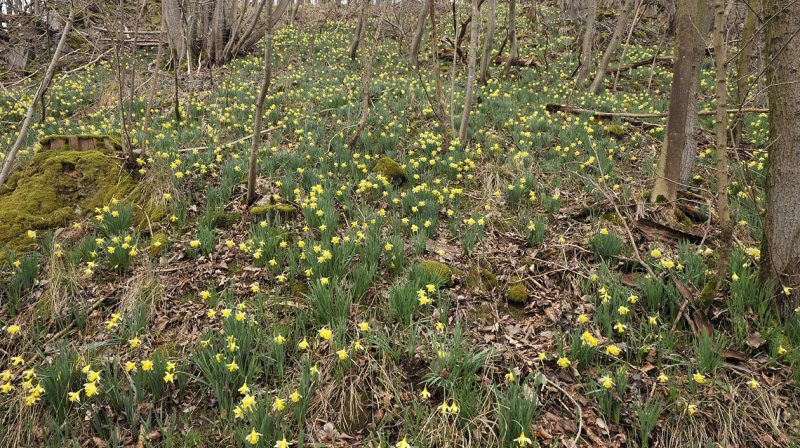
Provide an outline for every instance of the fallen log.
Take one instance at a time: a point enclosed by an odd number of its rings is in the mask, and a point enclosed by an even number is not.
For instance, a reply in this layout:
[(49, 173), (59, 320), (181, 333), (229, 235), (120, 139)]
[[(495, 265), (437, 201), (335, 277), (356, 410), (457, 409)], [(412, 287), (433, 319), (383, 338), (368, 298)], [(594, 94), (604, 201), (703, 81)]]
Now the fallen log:
[[(572, 113), (578, 115), (584, 113), (588, 113), (601, 118), (628, 118), (633, 119), (656, 118), (664, 118), (668, 116), (668, 113), (641, 113), (619, 112), (607, 112), (591, 110), (569, 105), (551, 103), (544, 106), (548, 112), (556, 112), (560, 111)], [(768, 109), (764, 108), (744, 108), (740, 109), (728, 109), (727, 114), (750, 113), (768, 113)], [(712, 116), (716, 114), (715, 110), (698, 111), (698, 116)]]
[[(544, 67), (543, 63), (538, 56), (534, 54), (527, 58), (523, 58), (517, 57), (512, 60), (511, 63), (512, 66), (521, 67)], [(494, 56), (490, 59), (494, 64), (499, 65), (505, 64), (508, 60), (508, 56), (499, 55)]]
[(607, 69), (607, 74), (614, 73), (631, 70), (640, 67), (649, 65), (654, 63), (663, 62), (668, 62), (673, 63), (674, 57), (672, 56), (658, 56), (650, 58), (630, 64), (622, 66), (616, 67), (612, 67)]

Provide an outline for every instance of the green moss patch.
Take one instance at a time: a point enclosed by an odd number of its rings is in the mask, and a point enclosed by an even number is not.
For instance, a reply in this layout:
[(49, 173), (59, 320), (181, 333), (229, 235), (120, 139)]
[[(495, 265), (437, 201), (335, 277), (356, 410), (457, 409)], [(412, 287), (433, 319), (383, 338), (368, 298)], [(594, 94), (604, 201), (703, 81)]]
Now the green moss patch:
[(276, 213), (285, 219), (289, 219), (294, 218), (296, 214), (296, 210), (293, 206), (286, 204), (268, 204), (264, 205), (256, 206), (250, 208), (250, 214), (256, 216), (267, 215), (273, 218)]
[(0, 241), (17, 250), (31, 249), (34, 242), (27, 237), (27, 230), (44, 230), (64, 225), (82, 215), (93, 213), (95, 208), (105, 206), (114, 198), (123, 199), (135, 188), (136, 181), (122, 169), (106, 148), (99, 150), (84, 151), (54, 150), (37, 153), (28, 167), (16, 178), (14, 183), (0, 193)]
[(394, 185), (401, 185), (407, 181), (407, 177), (405, 169), (400, 164), (388, 157), (382, 157), (377, 163), (373, 169), (373, 172), (381, 174), (390, 179)]
[(529, 292), (526, 287), (523, 283), (518, 283), (511, 286), (508, 291), (507, 298), (509, 302), (519, 304), (523, 304), (527, 303), (529, 296)]

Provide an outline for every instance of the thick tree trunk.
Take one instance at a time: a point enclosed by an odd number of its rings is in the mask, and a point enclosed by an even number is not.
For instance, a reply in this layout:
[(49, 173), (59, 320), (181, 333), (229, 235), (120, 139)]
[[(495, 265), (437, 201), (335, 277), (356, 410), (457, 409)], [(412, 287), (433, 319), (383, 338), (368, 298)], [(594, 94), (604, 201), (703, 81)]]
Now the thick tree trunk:
[[(509, 57), (504, 66), (502, 73), (503, 78), (507, 78), (509, 74), (514, 60), (517, 56), (518, 50), (517, 32), (516, 23), (516, 0), (509, 0), (508, 31), (510, 46)], [(530, 8), (533, 9), (533, 4)]]
[(162, 0), (162, 12), (169, 43), (173, 53), (174, 64), (178, 64), (186, 54), (186, 42), (183, 35), (182, 14), (181, 8), (178, 0)]
[(479, 27), (478, 4), (480, 0), (472, 0), (472, 21), (471, 25), (468, 70), (468, 74), (464, 104), (459, 131), (459, 143), (465, 144), (466, 140), (470, 117), (473, 99), (473, 93), (476, 75), (477, 42), (478, 40)]
[(689, 100), (685, 129), (684, 127), (685, 136), (683, 154), (681, 161), (678, 190), (684, 189), (691, 183), (693, 170), (697, 155), (699, 124), (698, 110), (700, 101), (693, 100), (699, 96), (701, 71), (706, 53), (706, 38), (713, 25), (714, 18), (713, 9), (713, 0), (699, 0), (695, 17), (699, 19), (694, 28), (694, 51), (691, 68), (691, 74), (688, 95)]
[(726, 69), (727, 49), (725, 39), (725, 25), (726, 21), (725, 6), (725, 0), (715, 0), (714, 19), (714, 46), (716, 69), (716, 84), (717, 102), (716, 125), (717, 155), (717, 208), (720, 224), (721, 232), (720, 257), (717, 265), (716, 282), (716, 287), (720, 288), (728, 273), (732, 248), (732, 226), (728, 202), (728, 167), (727, 144), (727, 73)]
[[(766, 79), (769, 105), (770, 147), (766, 181), (766, 210), (761, 258), (761, 275), (763, 279), (773, 280), (785, 286), (794, 287), (800, 284), (800, 184), (800, 127), (797, 122), (800, 112), (800, 84), (796, 75), (800, 72), (800, 39), (796, 38), (797, 26), (800, 21), (800, 2), (786, 2), (782, 0), (764, 0), (765, 39), (766, 49)], [(786, 303), (779, 304), (784, 312), (789, 312), (792, 304), (788, 303), (800, 294), (780, 295)]]
[(487, 30), (480, 62), (480, 68), (479, 81), (482, 85), (486, 85), (487, 79), (488, 69), (491, 57), (491, 53), (493, 45), (494, 34), (496, 26), (496, 4), (497, 0), (488, 0), (488, 8), (487, 12), (488, 16), (488, 21)]
[(434, 0), (425, 0), (425, 1), (419, 15), (417, 25), (409, 49), (409, 65), (413, 68), (418, 67), (418, 61), (421, 42), (426, 26), (426, 20), (430, 3)]
[[(697, 62), (696, 51), (697, 22), (698, 5), (705, 4), (707, 0), (680, 0), (678, 15), (678, 28), (676, 37), (675, 56), (665, 139), (661, 151), (657, 176), (651, 197), (651, 201), (664, 201), (672, 202), (676, 200), (685, 153), (687, 120), (689, 116), (690, 103), (696, 102), (696, 98), (690, 96), (693, 76), (695, 71), (694, 66)], [(695, 157), (691, 156), (686, 162), (692, 164)]]
[(590, 89), (591, 94), (597, 94), (603, 82), (609, 63), (621, 40), (628, 22), (629, 14), (633, 6), (634, 0), (626, 0), (620, 11), (618, 20), (614, 32), (597, 70), (596, 75)]
[[(753, 51), (753, 40), (757, 23), (757, 18), (755, 10), (756, 0), (747, 0), (747, 13), (741, 39), (742, 44), (737, 62), (737, 103), (740, 108), (746, 106), (746, 97), (748, 90), (748, 78), (751, 71)], [(734, 126), (734, 146), (739, 147), (741, 142), (744, 117), (739, 115)]]
[(249, 160), (249, 165), (246, 201), (248, 205), (252, 204), (255, 200), (255, 186), (256, 180), (258, 148), (260, 144), (263, 119), (263, 114), (265, 99), (270, 86), (271, 78), (272, 41), (273, 37), (272, 32), (272, 0), (267, 0), (267, 27), (266, 36), (264, 65), (265, 63), (264, 76), (260, 93), (256, 103), (255, 120)]
[(2, 170), (0, 170), (0, 188), (4, 185), (10, 175), (15, 159), (17, 153), (24, 143), (33, 120), (34, 112), (37, 104), (44, 95), (50, 84), (54, 75), (59, 60), (64, 48), (75, 17), (75, 9), (73, 6), (70, 11), (60, 39), (53, 54), (50, 62), (44, 76), (39, 85), (36, 92), (27, 109), (25, 117), (14, 144), (4, 160)]
[(577, 77), (577, 82), (579, 85), (583, 84), (588, 77), (591, 68), (592, 56), (592, 47), (593, 47), (598, 5), (598, 0), (588, 0), (586, 23), (582, 46), (581, 62)]

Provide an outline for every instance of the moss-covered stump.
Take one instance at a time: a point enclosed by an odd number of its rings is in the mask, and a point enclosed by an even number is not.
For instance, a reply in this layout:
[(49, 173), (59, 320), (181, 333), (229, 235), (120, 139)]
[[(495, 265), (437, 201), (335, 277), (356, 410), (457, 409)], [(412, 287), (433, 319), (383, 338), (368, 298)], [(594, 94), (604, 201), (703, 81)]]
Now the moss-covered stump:
[(377, 163), (373, 169), (373, 172), (381, 174), (390, 179), (393, 185), (398, 186), (402, 185), (407, 181), (407, 177), (405, 169), (400, 164), (388, 157), (382, 157)]
[(527, 303), (529, 296), (529, 292), (526, 287), (523, 283), (518, 283), (511, 286), (508, 291), (507, 296), (507, 300), (512, 303), (525, 305)]
[(40, 151), (60, 150), (87, 151), (105, 150), (111, 152), (123, 149), (120, 140), (116, 137), (108, 135), (94, 134), (81, 134), (79, 135), (53, 135), (47, 136), (40, 140)]
[(293, 206), (286, 204), (267, 204), (263, 205), (258, 205), (251, 207), (249, 211), (252, 216), (268, 216), (273, 219), (276, 214), (279, 214), (283, 220), (292, 219), (296, 216), (297, 211)]
[(136, 182), (131, 176), (121, 169), (117, 161), (110, 155), (114, 153), (104, 148), (100, 150), (79, 151), (63, 150), (38, 151), (29, 166), (22, 172), (15, 174), (14, 178), (0, 193), (0, 242), (18, 250), (29, 250), (35, 243), (27, 237), (27, 230), (42, 230), (55, 228), (106, 205), (114, 198), (123, 199), (135, 188)]

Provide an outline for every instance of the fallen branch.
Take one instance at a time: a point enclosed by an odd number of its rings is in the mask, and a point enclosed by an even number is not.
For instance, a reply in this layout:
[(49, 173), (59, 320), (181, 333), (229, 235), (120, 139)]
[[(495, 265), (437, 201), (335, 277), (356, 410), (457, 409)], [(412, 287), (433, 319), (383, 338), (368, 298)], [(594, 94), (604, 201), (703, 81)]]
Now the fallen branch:
[[(547, 112), (554, 112), (561, 111), (576, 114), (588, 113), (600, 118), (626, 118), (633, 119), (656, 118), (664, 118), (668, 116), (668, 113), (641, 113), (619, 112), (606, 112), (586, 109), (564, 104), (559, 104), (551, 103), (546, 105)], [(744, 108), (740, 109), (728, 109), (727, 114), (746, 113), (767, 113), (769, 109), (763, 108)], [(698, 111), (698, 116), (711, 116), (716, 114), (715, 110)]]
[[(519, 67), (544, 67), (543, 63), (538, 56), (535, 54), (527, 58), (514, 57), (509, 65)], [(491, 60), (494, 64), (499, 65), (505, 64), (508, 60), (508, 57), (501, 55), (497, 55), (491, 58)]]
[(674, 57), (672, 56), (657, 56), (626, 65), (617, 67), (608, 68), (606, 73), (614, 73), (631, 70), (640, 67), (649, 65), (654, 63), (663, 62), (668, 62), (673, 63)]

